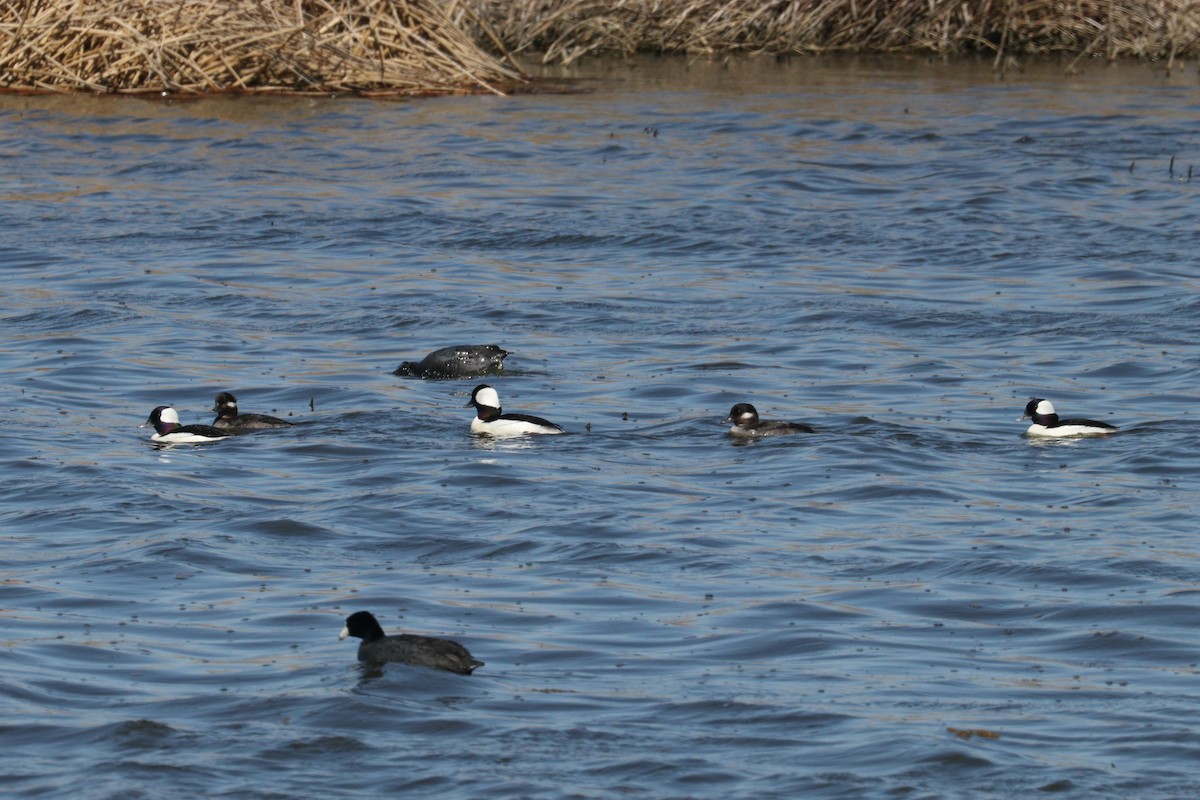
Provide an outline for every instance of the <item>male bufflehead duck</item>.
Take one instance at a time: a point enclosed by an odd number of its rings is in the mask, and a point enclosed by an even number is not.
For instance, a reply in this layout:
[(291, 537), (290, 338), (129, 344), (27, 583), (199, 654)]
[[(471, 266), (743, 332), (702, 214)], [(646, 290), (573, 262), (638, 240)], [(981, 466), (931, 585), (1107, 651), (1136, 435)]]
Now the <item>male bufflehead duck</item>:
[(201, 443), (215, 441), (231, 436), (230, 432), (205, 425), (181, 425), (177, 411), (169, 406), (159, 406), (152, 411), (147, 421), (139, 427), (152, 425), (157, 432), (150, 437), (152, 441), (168, 443)]
[(1026, 436), (1053, 437), (1072, 437), (1110, 434), (1118, 430), (1116, 426), (1103, 422), (1086, 419), (1060, 419), (1056, 413), (1052, 403), (1046, 399), (1035, 398), (1030, 400), (1021, 419), (1031, 419), (1033, 423), (1026, 431)]
[(392, 374), (432, 379), (445, 378), (477, 377), (499, 373), (503, 368), (503, 360), (509, 353), (498, 346), (494, 345), (460, 345), (443, 348), (429, 354), (419, 362), (403, 361)]
[(221, 392), (216, 396), (213, 410), (218, 415), (213, 423), (214, 427), (235, 434), (258, 430), (291, 426), (293, 423), (268, 415), (251, 413), (239, 415), (236, 396), (227, 392)]
[(517, 413), (503, 414), (498, 394), (494, 388), (483, 383), (473, 390), (471, 399), (465, 406), (475, 406), (478, 415), (471, 421), (471, 431), (475, 433), (488, 434), (494, 436), (513, 436), (527, 434), (556, 434), (565, 433), (563, 428), (540, 417)]
[(733, 423), (728, 433), (744, 436), (762, 436), (781, 435), (799, 433), (813, 433), (814, 429), (805, 424), (784, 421), (770, 420), (761, 420), (754, 406), (748, 403), (739, 403), (732, 407), (728, 417), (722, 423)]
[(468, 675), (485, 663), (473, 658), (466, 648), (454, 641), (432, 637), (409, 634), (386, 635), (376, 618), (370, 612), (360, 611), (349, 616), (339, 635), (339, 640), (352, 636), (363, 640), (358, 649), (357, 656), (359, 661), (375, 663), (393, 662), (439, 669)]

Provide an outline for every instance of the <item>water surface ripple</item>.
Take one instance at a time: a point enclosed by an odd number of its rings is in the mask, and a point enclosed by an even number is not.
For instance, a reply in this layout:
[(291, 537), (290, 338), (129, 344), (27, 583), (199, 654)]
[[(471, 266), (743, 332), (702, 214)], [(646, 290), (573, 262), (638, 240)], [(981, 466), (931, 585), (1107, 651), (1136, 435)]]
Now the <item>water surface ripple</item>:
[[(1193, 161), (1200, 157), (1194, 86), (1138, 66), (1065, 76), (1056, 67), (997, 78), (983, 65), (845, 60), (711, 64), (670, 60), (592, 64), (583, 94), (390, 102), (247, 98), (178, 103), (82, 98), (0, 98), (0, 282), (7, 433), (0, 442), (2, 775), (10, 797), (626, 797), (1195, 797), (1199, 792), (1196, 517), (1200, 427), (1194, 414), (1200, 341)], [(423, 382), (391, 375), (398, 362), (462, 342), (499, 343), (514, 354), (496, 384), (507, 408), (551, 417), (571, 434), (517, 442), (477, 440), (468, 435), (470, 380)], [(471, 678), (397, 666), (364, 669), (336, 634), (348, 612), (369, 608), (388, 627), (457, 638), (488, 664)], [(215, 393), (235, 391), (243, 409), (289, 417), (297, 425), (202, 447), (155, 449), (137, 426), (157, 404), (174, 403), (186, 422), (208, 422)], [(1023, 439), (1017, 418), (1031, 395), (1123, 428), (1110, 439), (1040, 444)], [(719, 421), (739, 401), (817, 427), (816, 435), (735, 443)]]

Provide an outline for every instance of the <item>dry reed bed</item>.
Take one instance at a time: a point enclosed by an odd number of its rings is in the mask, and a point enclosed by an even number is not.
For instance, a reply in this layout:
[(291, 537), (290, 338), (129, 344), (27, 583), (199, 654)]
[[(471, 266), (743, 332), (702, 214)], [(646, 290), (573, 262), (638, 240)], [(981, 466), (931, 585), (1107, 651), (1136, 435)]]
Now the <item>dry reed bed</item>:
[(101, 92), (336, 92), (413, 94), (508, 90), (525, 79), (507, 52), (538, 52), (544, 62), (571, 62), (587, 54), (649, 52), (698, 54), (864, 52), (994, 53), (998, 64), (1008, 57), (1039, 53), (1166, 59), (1167, 63), (1200, 52), (1200, 0), (0, 0), (0, 89), (43, 91), (82, 90)]
[[(40, 91), (80, 90), (129, 93), (160, 91), (193, 93), (221, 91), (332, 92), (419, 94), (471, 91), (498, 91), (524, 79), (514, 64), (485, 52), (459, 24), (448, 19), (449, 7), (435, 0), (97, 0), (0, 0), (0, 89)], [(469, 11), (458, 8), (457, 20), (470, 19)]]
[[(705, 54), (752, 52), (770, 54), (840, 52), (931, 52), (941, 54), (988, 52), (999, 56), (1059, 54), (1173, 59), (1200, 51), (1200, 2), (1196, 0), (465, 0), (467, 4), (513, 52), (537, 51), (546, 63), (573, 61), (584, 55), (600, 52), (647, 52)], [(464, 15), (459, 23), (470, 26), (471, 19)]]

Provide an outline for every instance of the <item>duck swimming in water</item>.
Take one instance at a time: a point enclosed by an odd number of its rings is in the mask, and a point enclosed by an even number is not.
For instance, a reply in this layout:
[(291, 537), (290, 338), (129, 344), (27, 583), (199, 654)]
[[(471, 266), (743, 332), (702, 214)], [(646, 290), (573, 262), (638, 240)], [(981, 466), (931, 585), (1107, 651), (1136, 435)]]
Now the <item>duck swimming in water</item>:
[(814, 433), (814, 429), (807, 424), (774, 420), (760, 420), (758, 413), (754, 406), (748, 403), (737, 403), (731, 409), (729, 415), (723, 422), (733, 424), (728, 433), (740, 436), (769, 436), (802, 433)]
[(205, 425), (181, 425), (178, 414), (175, 409), (169, 406), (159, 406), (154, 409), (147, 420), (139, 427), (153, 426), (156, 432), (150, 436), (151, 441), (175, 444), (182, 443), (195, 444), (216, 441), (231, 436), (230, 432)]
[(338, 640), (354, 637), (362, 639), (357, 655), (359, 661), (371, 663), (400, 663), (437, 669), (468, 675), (478, 668), (484, 666), (484, 662), (475, 659), (462, 645), (450, 640), (411, 634), (386, 635), (376, 618), (370, 612), (361, 611), (348, 616)]
[(466, 405), (475, 407), (478, 415), (471, 421), (471, 432), (500, 437), (515, 436), (529, 434), (560, 434), (565, 432), (561, 426), (539, 417), (518, 413), (502, 413), (499, 397), (495, 389), (489, 385), (481, 384), (473, 390), (471, 399)]
[(221, 392), (216, 396), (213, 410), (218, 415), (213, 423), (214, 427), (236, 434), (259, 430), (292, 426), (292, 423), (272, 416), (254, 413), (240, 414), (238, 409), (237, 398), (230, 392)]
[(1060, 419), (1052, 403), (1046, 399), (1032, 398), (1025, 408), (1025, 413), (1020, 419), (1031, 419), (1033, 424), (1026, 430), (1025, 435), (1035, 437), (1073, 437), (1106, 435), (1118, 431), (1118, 427), (1107, 423), (1088, 419)]

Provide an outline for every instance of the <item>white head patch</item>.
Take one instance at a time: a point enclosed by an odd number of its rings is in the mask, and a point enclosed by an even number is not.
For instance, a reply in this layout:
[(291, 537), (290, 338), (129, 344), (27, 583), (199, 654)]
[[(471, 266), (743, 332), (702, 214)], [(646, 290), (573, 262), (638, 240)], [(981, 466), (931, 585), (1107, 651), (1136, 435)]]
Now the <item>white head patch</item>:
[(160, 421), (165, 423), (178, 424), (180, 421), (178, 414), (174, 408), (170, 407), (165, 407), (160, 414)]
[(489, 386), (480, 390), (475, 394), (474, 401), (481, 405), (494, 408), (501, 408), (500, 402), (497, 391)]
[(1040, 415), (1052, 415), (1056, 413), (1053, 404), (1047, 400), (1043, 400), (1036, 406), (1036, 413)]

